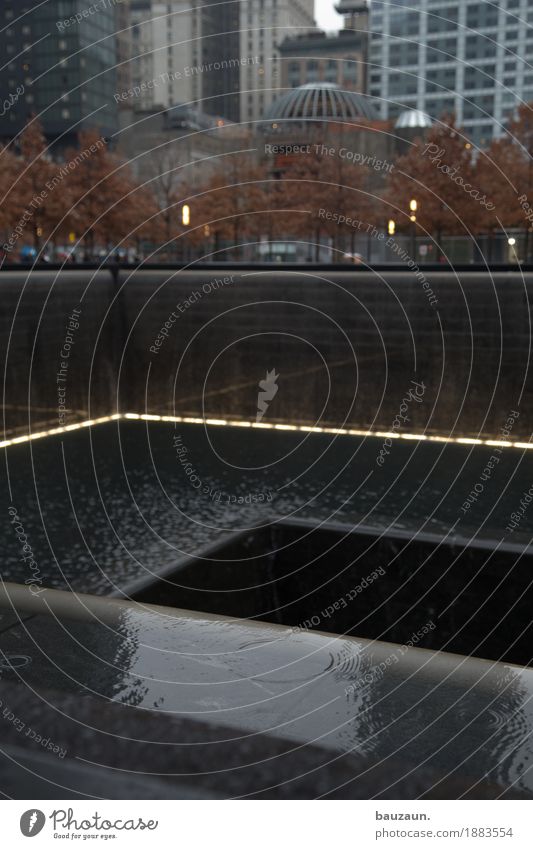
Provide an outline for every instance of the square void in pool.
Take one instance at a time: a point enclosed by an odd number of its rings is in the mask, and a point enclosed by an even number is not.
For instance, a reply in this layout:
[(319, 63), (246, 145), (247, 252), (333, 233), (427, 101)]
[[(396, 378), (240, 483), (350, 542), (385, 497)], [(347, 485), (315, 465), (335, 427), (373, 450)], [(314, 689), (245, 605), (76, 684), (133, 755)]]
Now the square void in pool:
[(412, 539), (401, 533), (382, 534), (366, 529), (355, 532), (325, 527), (320, 528), (281, 522), (224, 542), (204, 556), (188, 558), (172, 573), (129, 594), (137, 601), (241, 618), (257, 619), (284, 625), (416, 646), (530, 666), (533, 655), (532, 613), (533, 609), (532, 558), (510, 546), (505, 548), (456, 540), (452, 545), (430, 537)]

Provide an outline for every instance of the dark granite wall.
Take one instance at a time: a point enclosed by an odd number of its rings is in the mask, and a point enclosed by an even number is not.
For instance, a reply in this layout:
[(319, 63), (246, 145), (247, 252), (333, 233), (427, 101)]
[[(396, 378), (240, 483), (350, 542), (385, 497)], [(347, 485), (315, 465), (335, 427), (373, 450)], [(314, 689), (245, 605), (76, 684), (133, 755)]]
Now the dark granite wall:
[(45, 422), (58, 425), (58, 373), (68, 320), (74, 308), (82, 310), (68, 361), (66, 392), (69, 420), (127, 410), (256, 418), (258, 383), (270, 368), (277, 370), (279, 390), (264, 420), (323, 422), (390, 429), (413, 380), (424, 384), (422, 402), (408, 399), (403, 429), (498, 437), (510, 411), (520, 409), (512, 437), (530, 438), (532, 391), (529, 373), (532, 276), (515, 273), (429, 272), (417, 279), (411, 272), (244, 271), (225, 268), (216, 271), (122, 271), (117, 284), (109, 271), (68, 270), (62, 273), (3, 271), (0, 275), (2, 291), (0, 342), (5, 371), (6, 427), (27, 429), (30, 399), (32, 429)]

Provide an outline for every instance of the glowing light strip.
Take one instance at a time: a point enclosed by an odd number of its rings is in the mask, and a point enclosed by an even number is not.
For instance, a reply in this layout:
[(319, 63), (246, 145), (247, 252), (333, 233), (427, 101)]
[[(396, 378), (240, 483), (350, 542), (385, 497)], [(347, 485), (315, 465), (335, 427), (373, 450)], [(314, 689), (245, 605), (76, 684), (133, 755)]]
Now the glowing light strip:
[(123, 418), (122, 414), (114, 414), (114, 415), (102, 417), (68, 425), (49, 429), (46, 430), (23, 435), (0, 441), (0, 448), (3, 448), (40, 439), (46, 437), (74, 431), (93, 426), (118, 420)]
[(485, 439), (465, 437), (449, 437), (438, 435), (376, 431), (355, 429), (274, 423), (226, 419), (207, 419), (177, 416), (127, 413), (122, 418), (152, 421), (152, 420), (188, 424), (200, 424), (213, 426), (232, 427), (312, 433), (320, 433), (347, 436), (356, 436), (364, 438), (399, 439), (410, 441), (417, 441), (508, 448), (518, 448), (524, 450), (533, 450), (533, 442), (514, 442), (490, 439)]
[(53, 436), (119, 420), (135, 420), (206, 425), (217, 427), (247, 428), (280, 431), (329, 434), (344, 436), (355, 436), (363, 438), (398, 439), (412, 441), (455, 444), (504, 448), (515, 448), (523, 450), (533, 450), (533, 442), (509, 441), (463, 437), (448, 437), (440, 435), (405, 433), (300, 425), (214, 418), (208, 418), (131, 413), (116, 414), (14, 437), (0, 442), (0, 448), (3, 448), (40, 439), (49, 436)]

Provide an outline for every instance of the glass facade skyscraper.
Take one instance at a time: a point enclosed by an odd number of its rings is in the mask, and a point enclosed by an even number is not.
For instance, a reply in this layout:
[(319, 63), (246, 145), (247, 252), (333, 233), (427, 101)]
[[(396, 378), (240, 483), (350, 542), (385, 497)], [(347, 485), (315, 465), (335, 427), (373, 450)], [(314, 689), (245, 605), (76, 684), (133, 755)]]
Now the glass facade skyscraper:
[(116, 23), (117, 5), (116, 0), (99, 3), (93, 13), (86, 10), (94, 8), (84, 0), (22, 0), (0, 0), (0, 54), (2, 58), (0, 73), (0, 90), (4, 93), (2, 100), (24, 89), (9, 108), (0, 110), (0, 138), (9, 139), (19, 132), (33, 113), (39, 117), (49, 141), (59, 141), (63, 145), (72, 143), (78, 131), (89, 126), (98, 128), (106, 136), (117, 130), (117, 110), (113, 95), (117, 89), (116, 74), (117, 54)]
[(474, 143), (483, 147), (505, 132), (505, 124), (520, 103), (533, 100), (533, 69), (528, 61), (533, 55), (533, 0), (502, 0), (498, 3), (475, 0), (395, 0), (391, 2), (372, 0), (370, 26), (371, 35), (369, 77), (370, 94), (377, 98), (382, 119), (394, 118), (407, 107), (418, 109), (437, 119), (452, 112)]

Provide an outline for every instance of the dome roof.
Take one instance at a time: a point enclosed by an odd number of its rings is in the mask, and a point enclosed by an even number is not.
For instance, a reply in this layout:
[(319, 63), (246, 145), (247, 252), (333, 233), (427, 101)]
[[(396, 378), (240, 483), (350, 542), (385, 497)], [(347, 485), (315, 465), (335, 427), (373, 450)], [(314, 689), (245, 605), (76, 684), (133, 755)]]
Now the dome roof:
[(290, 121), (313, 121), (336, 120), (342, 121), (377, 120), (377, 114), (371, 98), (356, 92), (345, 90), (334, 83), (318, 82), (306, 84), (288, 91), (272, 103), (265, 116), (265, 122)]
[(433, 122), (429, 115), (419, 110), (409, 109), (402, 112), (399, 116), (395, 124), (395, 129), (414, 129), (429, 128), (433, 126)]

